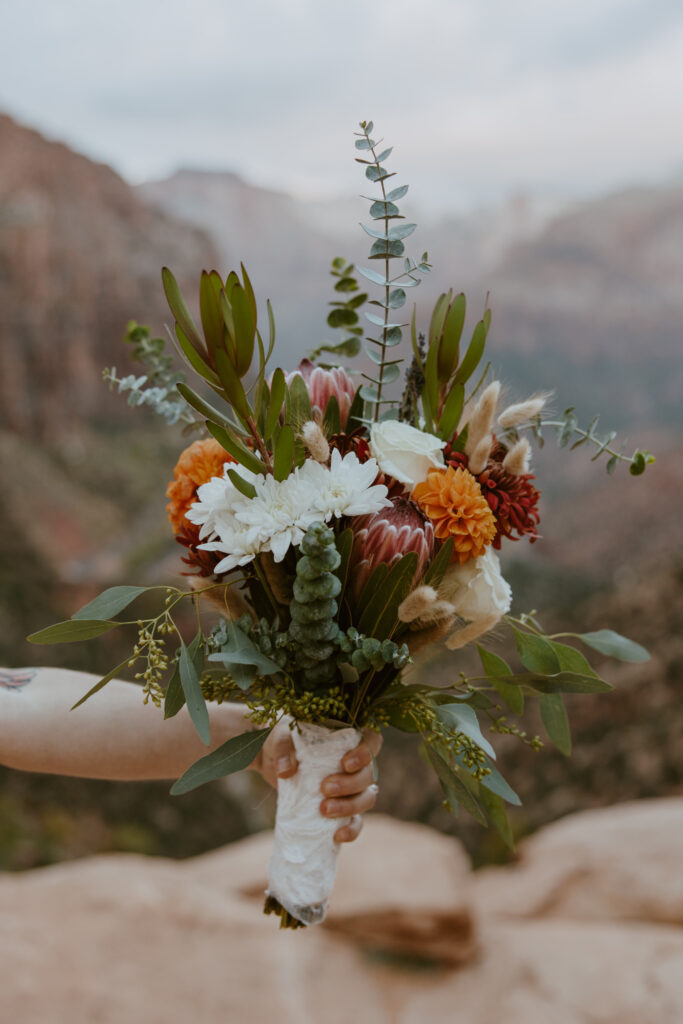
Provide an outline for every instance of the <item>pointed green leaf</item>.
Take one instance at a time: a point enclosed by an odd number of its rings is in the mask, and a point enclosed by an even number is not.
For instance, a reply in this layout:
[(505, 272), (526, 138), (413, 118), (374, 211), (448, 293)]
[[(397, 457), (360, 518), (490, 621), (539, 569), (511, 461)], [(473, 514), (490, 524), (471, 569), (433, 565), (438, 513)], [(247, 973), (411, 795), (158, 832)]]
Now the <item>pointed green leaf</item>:
[(228, 476), (238, 491), (246, 497), (250, 499), (256, 497), (256, 490), (253, 484), (243, 478), (238, 472), (233, 469), (228, 469)]
[(440, 584), (450, 564), (452, 555), (454, 541), (451, 536), (441, 546), (436, 556), (423, 576), (422, 583), (437, 588)]
[(82, 697), (72, 706), (71, 710), (73, 711), (87, 701), (91, 696), (103, 689), (106, 684), (116, 677), (128, 667), (130, 658), (126, 658), (125, 660), (114, 668), (102, 678)]
[(252, 411), (248, 403), (242, 383), (234, 367), (225, 351), (221, 349), (216, 352), (216, 365), (220, 381), (225, 393), (226, 397), (239, 417), (246, 422), (252, 415)]
[(391, 202), (396, 202), (404, 197), (407, 193), (409, 189), (409, 185), (405, 185), (396, 188), (392, 190), (387, 194), (386, 199)]
[(255, 336), (255, 324), (251, 309), (249, 298), (244, 289), (240, 285), (236, 285), (233, 289), (231, 297), (235, 332), (236, 353), (237, 359), (235, 368), (238, 376), (242, 379), (249, 370), (253, 359)]
[(200, 684), (199, 677), (189, 650), (181, 638), (179, 664), (181, 684), (190, 716), (200, 738), (205, 745), (210, 745), (210, 729), (208, 712)]
[(278, 367), (274, 372), (272, 377), (270, 401), (266, 418), (265, 429), (264, 436), (265, 440), (270, 440), (277, 424), (285, 402), (286, 388), (284, 373), (282, 369)]
[(510, 804), (517, 806), (521, 806), (521, 800), (518, 795), (511, 787), (493, 764), (487, 762), (489, 773), (480, 780), (480, 785), (497, 795)]
[(457, 428), (463, 409), (465, 392), (463, 384), (453, 384), (450, 390), (443, 409), (439, 422), (439, 435), (442, 440), (450, 440)]
[(181, 354), (195, 372), (214, 387), (220, 383), (217, 375), (203, 356), (198, 353), (187, 338), (179, 324), (175, 323), (175, 333), (176, 337), (174, 341)]
[(182, 297), (177, 281), (169, 268), (165, 267), (162, 270), (162, 283), (167, 300), (174, 317), (182, 331), (193, 347), (200, 355), (205, 356), (205, 350), (203, 342)]
[(180, 670), (179, 663), (177, 663), (166, 690), (164, 702), (164, 718), (167, 719), (175, 716), (182, 708), (185, 704), (185, 697), (180, 679)]
[(360, 632), (381, 640), (389, 637), (397, 624), (398, 608), (410, 591), (418, 564), (418, 557), (416, 552), (408, 552), (391, 569), (372, 606), (368, 607), (359, 621), (358, 628)]
[(448, 728), (466, 736), (494, 760), (496, 756), (495, 751), (490, 742), (483, 735), (475, 711), (469, 705), (460, 703), (448, 703), (435, 706), (436, 713), (440, 722)]
[(214, 354), (217, 349), (223, 347), (224, 325), (220, 303), (220, 292), (222, 288), (222, 281), (219, 274), (215, 271), (209, 273), (202, 271), (200, 282), (200, 315), (209, 353)]
[(232, 430), (207, 421), (207, 428), (212, 435), (236, 461), (252, 472), (265, 475), (266, 469), (262, 461), (250, 450), (240, 442)]
[(552, 641), (552, 646), (557, 656), (562, 670), (598, 678), (598, 674), (594, 670), (583, 654), (573, 647)]
[(110, 620), (129, 605), (137, 597), (148, 590), (156, 589), (152, 587), (123, 586), (116, 586), (107, 589), (72, 615), (72, 620)]
[(335, 537), (335, 545), (340, 556), (340, 564), (334, 572), (341, 582), (341, 590), (338, 596), (338, 603), (340, 607), (345, 593), (350, 563), (350, 559), (354, 541), (355, 535), (351, 528), (346, 528), (343, 532)]
[(389, 239), (394, 240), (400, 240), (407, 237), (413, 233), (417, 227), (417, 224), (413, 223), (406, 223), (399, 225), (394, 225), (389, 227), (388, 234)]
[(439, 351), (438, 370), (439, 378), (444, 384), (449, 381), (458, 364), (460, 341), (464, 325), (466, 312), (466, 302), (464, 294), (460, 293), (453, 301), (448, 311), (443, 325), (442, 340)]
[(337, 434), (341, 431), (341, 415), (338, 401), (335, 395), (331, 395), (324, 412), (323, 429), (327, 437)]
[[(387, 285), (387, 281), (384, 275), (377, 272), (371, 269), (367, 268), (358, 267), (358, 272), (368, 280), (383, 287)], [(381, 235), (374, 237), (382, 237)]]
[(494, 826), (508, 848), (514, 852), (515, 848), (514, 838), (508, 816), (501, 797), (487, 788), (482, 781), (480, 788), (480, 798), (489, 819)]
[(273, 467), (275, 480), (280, 481), (284, 480), (291, 474), (294, 454), (294, 432), (291, 425), (287, 424), (282, 427), (274, 448), (274, 465)]
[(487, 329), (483, 319), (475, 327), (470, 343), (464, 356), (457, 370), (455, 378), (455, 383), (465, 383), (471, 376), (479, 364), (484, 352), (487, 334)]
[(170, 793), (175, 796), (184, 794), (207, 783), (250, 767), (272, 729), (267, 728), (259, 730), (251, 731), (232, 738), (193, 764), (171, 788)]
[[(225, 664), (229, 671), (236, 666), (252, 666), (262, 675), (272, 675), (281, 671), (280, 666), (264, 655), (253, 642), (233, 621), (227, 622), (228, 642), (220, 651), (210, 655), (209, 660)], [(243, 685), (236, 679), (239, 685)]]
[(122, 624), (116, 621), (72, 619), (60, 622), (32, 634), (27, 637), (28, 642), (35, 644), (42, 644), (63, 643), (84, 641), (98, 636)]
[(627, 662), (643, 662), (650, 659), (650, 654), (644, 647), (609, 629), (605, 629), (593, 632), (581, 634), (575, 634), (583, 643), (605, 655)]
[(487, 822), (486, 817), (476, 799), (462, 780), (459, 774), (452, 769), (431, 744), (425, 744), (426, 754), (429, 762), (436, 772), (443, 789), (448, 798), (452, 797), (456, 805), (460, 804), (481, 824), (486, 826)]
[(375, 567), (371, 573), (367, 583), (362, 590), (356, 609), (355, 618), (360, 619), (366, 608), (371, 605), (385, 580), (389, 572), (389, 567), (387, 563), (380, 563)]
[(542, 637), (521, 631), (513, 628), (516, 647), (523, 665), (532, 672), (547, 675), (554, 675), (561, 671), (560, 663), (557, 655), (553, 649), (551, 642)]
[(543, 723), (549, 737), (556, 747), (566, 756), (571, 756), (571, 736), (568, 718), (561, 694), (557, 693), (548, 693), (539, 697), (539, 706)]
[(205, 418), (222, 426), (230, 428), (231, 424), (227, 416), (214, 407), (200, 396), (184, 382), (178, 382), (176, 385), (177, 390), (188, 404)]
[(506, 677), (512, 676), (512, 671), (504, 659), (477, 644), (477, 648), (483, 668), (487, 678), (515, 714), (522, 714), (524, 707), (524, 696), (520, 686), (508, 681)]

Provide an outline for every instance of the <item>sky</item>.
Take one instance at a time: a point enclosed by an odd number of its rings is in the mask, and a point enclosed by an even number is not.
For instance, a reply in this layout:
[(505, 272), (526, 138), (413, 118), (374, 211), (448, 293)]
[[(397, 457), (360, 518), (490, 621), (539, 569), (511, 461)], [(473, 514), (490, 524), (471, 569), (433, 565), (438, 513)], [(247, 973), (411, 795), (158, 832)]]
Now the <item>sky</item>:
[(558, 199), (580, 198), (632, 185), (683, 177), (683, 6), (679, 0), (342, 0), (193, 0), (59, 0), (0, 0), (0, 110), (112, 167), (132, 182), (164, 177), (180, 167), (232, 170), (257, 185), (319, 198), (358, 193), (359, 183), (352, 137), (360, 119), (373, 119), (376, 130), (395, 151), (389, 163), (434, 211), (494, 205), (517, 193)]

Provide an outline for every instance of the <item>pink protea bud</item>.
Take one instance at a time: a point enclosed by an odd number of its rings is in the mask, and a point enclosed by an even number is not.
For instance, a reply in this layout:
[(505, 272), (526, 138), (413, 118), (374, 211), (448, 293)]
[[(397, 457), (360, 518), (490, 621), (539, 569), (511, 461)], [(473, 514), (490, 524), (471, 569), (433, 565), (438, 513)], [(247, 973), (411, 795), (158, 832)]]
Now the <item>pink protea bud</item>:
[(298, 375), (303, 377), (310, 399), (313, 418), (322, 420), (329, 400), (333, 395), (339, 404), (341, 430), (345, 429), (351, 405), (356, 394), (357, 386), (345, 369), (337, 367), (328, 370), (316, 366), (308, 359), (303, 359), (296, 370), (284, 376), (289, 387), (294, 376)]
[(354, 544), (351, 557), (350, 576), (354, 600), (358, 600), (374, 569), (381, 563), (385, 563), (391, 568), (406, 552), (415, 551), (418, 555), (418, 563), (414, 579), (415, 584), (419, 581), (427, 567), (434, 550), (434, 533), (432, 523), (412, 500), (406, 497), (391, 497), (392, 506), (372, 515), (352, 518), (351, 525), (355, 535)]

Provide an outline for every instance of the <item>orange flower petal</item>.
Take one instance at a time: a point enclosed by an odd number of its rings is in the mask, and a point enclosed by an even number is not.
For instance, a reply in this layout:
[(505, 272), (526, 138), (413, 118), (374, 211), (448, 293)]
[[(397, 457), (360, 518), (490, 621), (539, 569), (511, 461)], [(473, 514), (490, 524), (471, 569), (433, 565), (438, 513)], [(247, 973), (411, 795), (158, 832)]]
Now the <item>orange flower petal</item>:
[(425, 481), (417, 484), (412, 493), (413, 498), (433, 523), (436, 537), (443, 540), (452, 537), (454, 542), (454, 556), (461, 564), (481, 554), (496, 535), (496, 520), (476, 479), (468, 470), (449, 467), (443, 469), (439, 468), (430, 471)]

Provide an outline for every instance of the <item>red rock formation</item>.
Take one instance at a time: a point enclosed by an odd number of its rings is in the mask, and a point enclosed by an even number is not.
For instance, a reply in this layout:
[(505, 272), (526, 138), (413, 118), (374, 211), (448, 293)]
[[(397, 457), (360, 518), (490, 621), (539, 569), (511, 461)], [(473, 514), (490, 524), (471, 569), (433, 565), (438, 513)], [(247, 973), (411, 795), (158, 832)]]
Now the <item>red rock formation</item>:
[(169, 317), (159, 277), (160, 266), (170, 264), (183, 285), (196, 285), (201, 267), (215, 262), (214, 248), (202, 232), (146, 207), (115, 172), (0, 115), (0, 421), (5, 428), (35, 436), (57, 436), (72, 431), (87, 418), (103, 420), (127, 415), (124, 402), (110, 398), (100, 376), (104, 364), (126, 364), (121, 339), (128, 319), (135, 318), (159, 331)]

